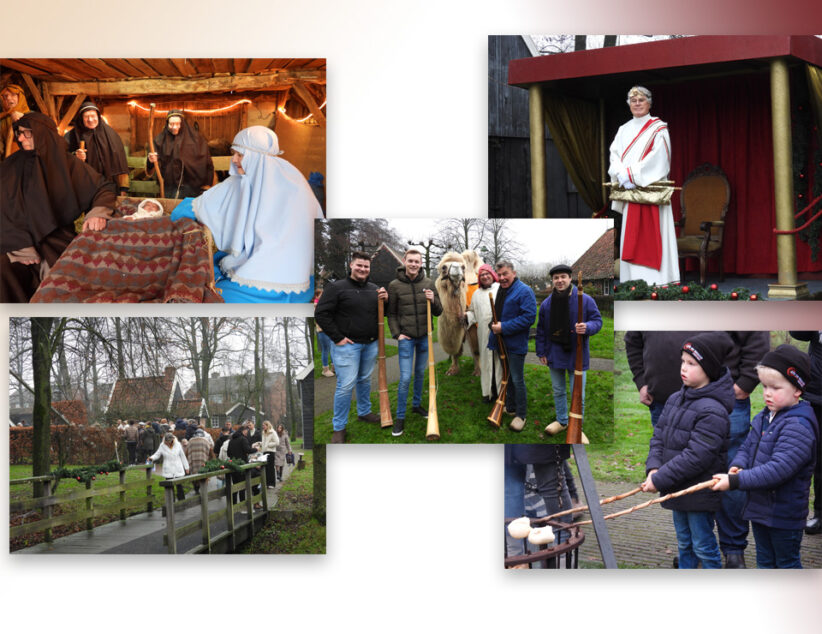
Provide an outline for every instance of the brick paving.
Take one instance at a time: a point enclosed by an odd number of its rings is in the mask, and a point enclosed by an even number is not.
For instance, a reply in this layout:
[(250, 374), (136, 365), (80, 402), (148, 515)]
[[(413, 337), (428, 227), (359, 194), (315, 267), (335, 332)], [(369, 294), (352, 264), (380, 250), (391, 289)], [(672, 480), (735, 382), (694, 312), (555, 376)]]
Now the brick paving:
[[(672, 568), (672, 558), (678, 554), (671, 512), (658, 505), (653, 506), (606, 522), (617, 561), (620, 567), (637, 568)], [(822, 568), (822, 534), (803, 536), (801, 551), (802, 565), (806, 568)], [(580, 550), (580, 566), (601, 566), (601, 557), (593, 528), (589, 525), (582, 528), (585, 532), (585, 542)], [(628, 508), (657, 496), (645, 493), (638, 494), (603, 507), (605, 514)], [(612, 483), (596, 482), (599, 497), (603, 498), (625, 492), (635, 487), (634, 483)], [(755, 549), (753, 535), (749, 532), (748, 547), (745, 551), (746, 566), (755, 568)], [(582, 519), (588, 519), (587, 513)]]

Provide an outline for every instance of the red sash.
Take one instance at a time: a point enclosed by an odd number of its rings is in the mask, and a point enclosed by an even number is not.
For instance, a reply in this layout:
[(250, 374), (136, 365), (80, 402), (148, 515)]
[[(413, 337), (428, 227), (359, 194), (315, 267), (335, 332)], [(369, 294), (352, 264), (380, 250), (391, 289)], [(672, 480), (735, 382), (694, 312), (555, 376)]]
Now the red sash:
[(625, 211), (627, 215), (623, 243), (621, 259), (632, 264), (644, 266), (657, 270), (661, 269), (662, 249), (659, 206), (634, 203), (626, 203)]

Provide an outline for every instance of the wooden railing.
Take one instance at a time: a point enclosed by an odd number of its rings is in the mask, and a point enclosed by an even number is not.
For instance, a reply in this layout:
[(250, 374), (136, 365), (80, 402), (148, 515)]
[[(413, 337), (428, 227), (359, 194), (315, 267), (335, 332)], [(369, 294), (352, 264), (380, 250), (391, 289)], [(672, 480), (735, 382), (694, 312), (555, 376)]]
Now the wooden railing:
[[(16, 485), (42, 482), (44, 487), (44, 496), (10, 503), (10, 514), (38, 510), (42, 510), (42, 519), (10, 527), (10, 538), (44, 531), (45, 542), (52, 542), (52, 529), (67, 524), (85, 521), (87, 531), (93, 529), (93, 519), (117, 511), (121, 520), (126, 520), (127, 511), (142, 508), (149, 512), (153, 510), (152, 473), (153, 465), (134, 465), (119, 471), (119, 483), (113, 486), (93, 487), (91, 482), (86, 483), (86, 489), (58, 494), (51, 494), (56, 478), (51, 475), (12, 480), (9, 485)], [(83, 499), (86, 505), (80, 510), (55, 516), (54, 511), (59, 505)], [(126, 483), (126, 470), (145, 470), (146, 481), (136, 480)], [(95, 503), (95, 498), (113, 494), (119, 494), (119, 501), (114, 504), (100, 505)], [(126, 500), (126, 493), (131, 490), (145, 488), (147, 495)]]
[[(184, 552), (188, 554), (206, 552), (233, 552), (238, 545), (251, 538), (255, 531), (255, 521), (268, 515), (267, 483), (265, 470), (258, 462), (238, 467), (245, 479), (236, 483), (231, 483), (231, 472), (227, 470), (207, 472), (163, 481), (159, 484), (165, 488), (165, 509), (167, 520), (167, 527), (164, 541), (170, 554), (178, 554), (178, 543), (181, 538), (199, 531), (201, 535), (200, 543)], [(199, 496), (175, 502), (174, 495), (176, 484), (199, 483)], [(207, 479), (224, 475), (227, 484), (224, 488), (208, 491)], [(199, 504), (200, 512), (196, 518), (185, 520), (178, 519), (178, 513)], [(225, 505), (218, 509), (209, 509), (209, 501), (225, 497)], [(225, 529), (214, 535), (213, 530), (214, 524), (225, 519)], [(245, 500), (234, 504), (233, 493), (245, 492)], [(246, 514), (244, 519), (238, 521), (235, 515), (243, 506)], [(263, 508), (255, 513), (254, 505), (260, 502)], [(260, 492), (253, 496), (254, 486), (260, 486)]]

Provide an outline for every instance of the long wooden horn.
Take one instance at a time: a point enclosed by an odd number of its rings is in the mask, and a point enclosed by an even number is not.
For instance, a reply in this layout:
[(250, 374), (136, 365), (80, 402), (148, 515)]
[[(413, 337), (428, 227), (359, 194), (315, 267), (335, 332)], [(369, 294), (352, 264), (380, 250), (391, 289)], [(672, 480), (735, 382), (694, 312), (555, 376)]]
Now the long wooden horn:
[(393, 423), (389, 396), (387, 386), (387, 377), (385, 347), (384, 310), (384, 303), (382, 299), (378, 298), (378, 372), (379, 388), (380, 416), (381, 428), (391, 427)]
[[(574, 382), (566, 438), (566, 442), (570, 444), (582, 444), (583, 400), (582, 380), (583, 376), (583, 355), (584, 335), (577, 334), (575, 366), (574, 371)], [(578, 305), (577, 322), (582, 321), (583, 313), (582, 270), (578, 274)]]
[(432, 441), (440, 439), (436, 401), (436, 382), (433, 341), (433, 326), (431, 308), (431, 301), (426, 301), (427, 307), (427, 323), (428, 353), (429, 379), (429, 406), (428, 413), (426, 439)]
[[(155, 153), (155, 150), (153, 136), (153, 121), (155, 104), (151, 102), (150, 106), (148, 131), (149, 149), (150, 153)], [(160, 189), (160, 197), (165, 199), (164, 190), (164, 181), (160, 164), (159, 161), (155, 164), (155, 168)]]
[[(496, 428), (500, 428), (501, 418), (504, 410), (508, 381), (508, 367), (506, 351), (504, 341), (501, 334), (497, 334), (497, 346), (503, 373), (497, 400), (494, 405), (492, 410), (487, 419)], [(489, 294), (493, 322), (497, 321), (493, 296)]]

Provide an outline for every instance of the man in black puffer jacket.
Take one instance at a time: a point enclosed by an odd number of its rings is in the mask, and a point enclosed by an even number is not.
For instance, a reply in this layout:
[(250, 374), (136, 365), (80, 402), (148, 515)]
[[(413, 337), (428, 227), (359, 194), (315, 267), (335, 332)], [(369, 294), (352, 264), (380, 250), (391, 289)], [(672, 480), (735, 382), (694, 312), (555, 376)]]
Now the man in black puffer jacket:
[[(717, 468), (725, 465), (730, 424), (729, 415), (734, 406), (733, 380), (729, 370), (721, 364), (733, 344), (726, 332), (698, 334), (683, 343), (680, 374), (684, 387), (669, 397), (654, 431), (646, 464), (647, 480), (642, 484), (643, 491), (667, 494), (711, 479)], [(713, 532), (714, 514), (720, 507), (720, 497), (715, 491), (704, 490), (664, 502), (661, 506), (672, 510), (679, 551), (679, 568), (696, 568), (700, 561), (703, 568), (721, 568), (722, 562), (716, 538)]]

